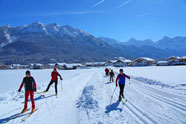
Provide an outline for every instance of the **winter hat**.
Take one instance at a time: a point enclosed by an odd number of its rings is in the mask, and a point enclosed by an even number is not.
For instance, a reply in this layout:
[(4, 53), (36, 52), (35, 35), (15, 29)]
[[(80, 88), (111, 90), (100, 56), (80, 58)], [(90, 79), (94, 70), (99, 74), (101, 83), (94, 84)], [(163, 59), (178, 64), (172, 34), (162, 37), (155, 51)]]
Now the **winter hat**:
[(28, 69), (26, 72), (26, 75), (31, 73), (30, 72)]
[(120, 69), (120, 72), (123, 72), (123, 69)]
[(54, 71), (58, 70), (56, 69), (58, 68), (54, 67)]

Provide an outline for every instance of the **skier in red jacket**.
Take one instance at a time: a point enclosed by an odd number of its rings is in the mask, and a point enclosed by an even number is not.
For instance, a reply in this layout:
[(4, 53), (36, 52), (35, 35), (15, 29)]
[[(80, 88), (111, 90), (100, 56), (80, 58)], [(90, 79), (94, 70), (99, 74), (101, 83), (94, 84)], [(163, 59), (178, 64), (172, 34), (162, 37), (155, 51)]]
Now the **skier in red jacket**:
[(34, 91), (36, 91), (36, 87), (37, 89), (36, 84), (34, 78), (31, 76), (30, 71), (26, 71), (26, 76), (23, 80), (21, 85), (18, 91), (19, 92), (21, 92), (21, 90), (24, 84), (25, 90), (25, 99), (24, 110), (23, 108), (22, 113), (26, 112), (27, 110), (27, 105), (29, 94), (30, 96), (30, 97), (32, 104), (32, 112), (35, 112), (35, 108), (34, 97)]
[(51, 74), (52, 78), (47, 88), (44, 92), (48, 92), (49, 89), (51, 85), (55, 82), (55, 91), (57, 97), (57, 88), (58, 78), (59, 75), (61, 81), (63, 79), (59, 73), (58, 74), (57, 69), (55, 66), (54, 69), (52, 73)]
[(106, 76), (109, 76), (109, 69), (107, 68), (106, 67), (105, 72)]

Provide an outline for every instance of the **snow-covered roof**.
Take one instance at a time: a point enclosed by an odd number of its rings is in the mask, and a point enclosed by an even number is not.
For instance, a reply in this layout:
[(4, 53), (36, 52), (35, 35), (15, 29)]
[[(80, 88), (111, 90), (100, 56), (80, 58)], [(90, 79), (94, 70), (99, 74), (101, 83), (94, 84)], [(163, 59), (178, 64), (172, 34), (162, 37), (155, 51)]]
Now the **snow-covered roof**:
[(172, 56), (167, 59), (175, 59), (173, 58), (178, 59), (186, 59), (186, 56)]
[(64, 65), (68, 68), (72, 68), (77, 66), (81, 66), (83, 64), (76, 63), (78, 64), (72, 63), (74, 64), (66, 64)]
[(106, 62), (109, 62), (114, 63), (118, 61), (119, 60), (109, 60)]
[(61, 66), (68, 64), (66, 63), (56, 63)]
[(29, 65), (34, 66), (35, 65), (39, 66), (43, 66), (43, 64), (37, 63), (32, 63)]
[(94, 64), (105, 64), (105, 62), (94, 62)]
[(167, 61), (158, 61), (157, 64), (166, 64), (170, 62)]
[(134, 61), (127, 59), (126, 59), (123, 61), (126, 63), (130, 63)]
[(186, 59), (186, 56), (178, 56), (175, 58), (180, 59)]
[(149, 61), (156, 61), (154, 59), (147, 57), (142, 57), (138, 58), (141, 59)]
[(54, 66), (57, 64), (51, 63), (50, 63), (47, 65)]
[(21, 66), (21, 64), (12, 64), (12, 66)]

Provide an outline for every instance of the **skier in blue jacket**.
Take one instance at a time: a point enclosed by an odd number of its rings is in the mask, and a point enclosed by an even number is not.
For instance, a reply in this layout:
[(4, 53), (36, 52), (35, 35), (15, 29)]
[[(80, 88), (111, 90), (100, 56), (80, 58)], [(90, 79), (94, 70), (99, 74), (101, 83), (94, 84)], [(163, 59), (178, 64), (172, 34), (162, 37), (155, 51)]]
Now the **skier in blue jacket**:
[(118, 79), (119, 81), (120, 92), (119, 95), (119, 100), (120, 102), (122, 96), (124, 99), (124, 93), (123, 95), (125, 84), (125, 77), (129, 79), (130, 79), (130, 76), (127, 75), (123, 73), (123, 69), (120, 69), (120, 74), (117, 76), (116, 81), (116, 88), (118, 85)]

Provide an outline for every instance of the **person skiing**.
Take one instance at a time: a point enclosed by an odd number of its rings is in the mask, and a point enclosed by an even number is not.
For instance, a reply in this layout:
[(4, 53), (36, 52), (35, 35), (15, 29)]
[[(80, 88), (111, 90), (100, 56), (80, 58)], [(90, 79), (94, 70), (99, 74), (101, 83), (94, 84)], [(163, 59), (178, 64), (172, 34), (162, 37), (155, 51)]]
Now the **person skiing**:
[(34, 95), (34, 91), (36, 92), (37, 89), (35, 80), (34, 79), (31, 75), (30, 71), (26, 71), (26, 78), (25, 76), (22, 82), (18, 91), (19, 92), (21, 92), (21, 90), (24, 84), (25, 90), (25, 101), (24, 108), (21, 113), (23, 113), (27, 111), (27, 104), (29, 95), (30, 95), (30, 99), (32, 104), (32, 112), (35, 112), (35, 108)]
[(118, 79), (119, 81), (120, 92), (119, 95), (119, 101), (121, 101), (121, 97), (124, 98), (124, 93), (123, 95), (125, 84), (125, 77), (129, 79), (130, 79), (130, 76), (127, 75), (123, 73), (123, 69), (120, 69), (120, 74), (117, 76), (116, 81), (116, 88), (118, 86), (117, 82), (118, 84)]
[(109, 72), (110, 78), (110, 82), (114, 82), (114, 78), (113, 80), (114, 76), (114, 73), (112, 69), (110, 73)]
[(58, 74), (57, 69), (55, 66), (54, 69), (52, 73), (51, 74), (52, 79), (51, 80), (47, 88), (44, 92), (48, 92), (49, 89), (52, 84), (55, 83), (55, 91), (57, 97), (57, 88), (58, 78), (59, 75), (60, 79), (60, 80), (64, 80), (63, 79), (59, 73)]
[(107, 68), (106, 67), (105, 72), (106, 76), (109, 76), (109, 69)]

